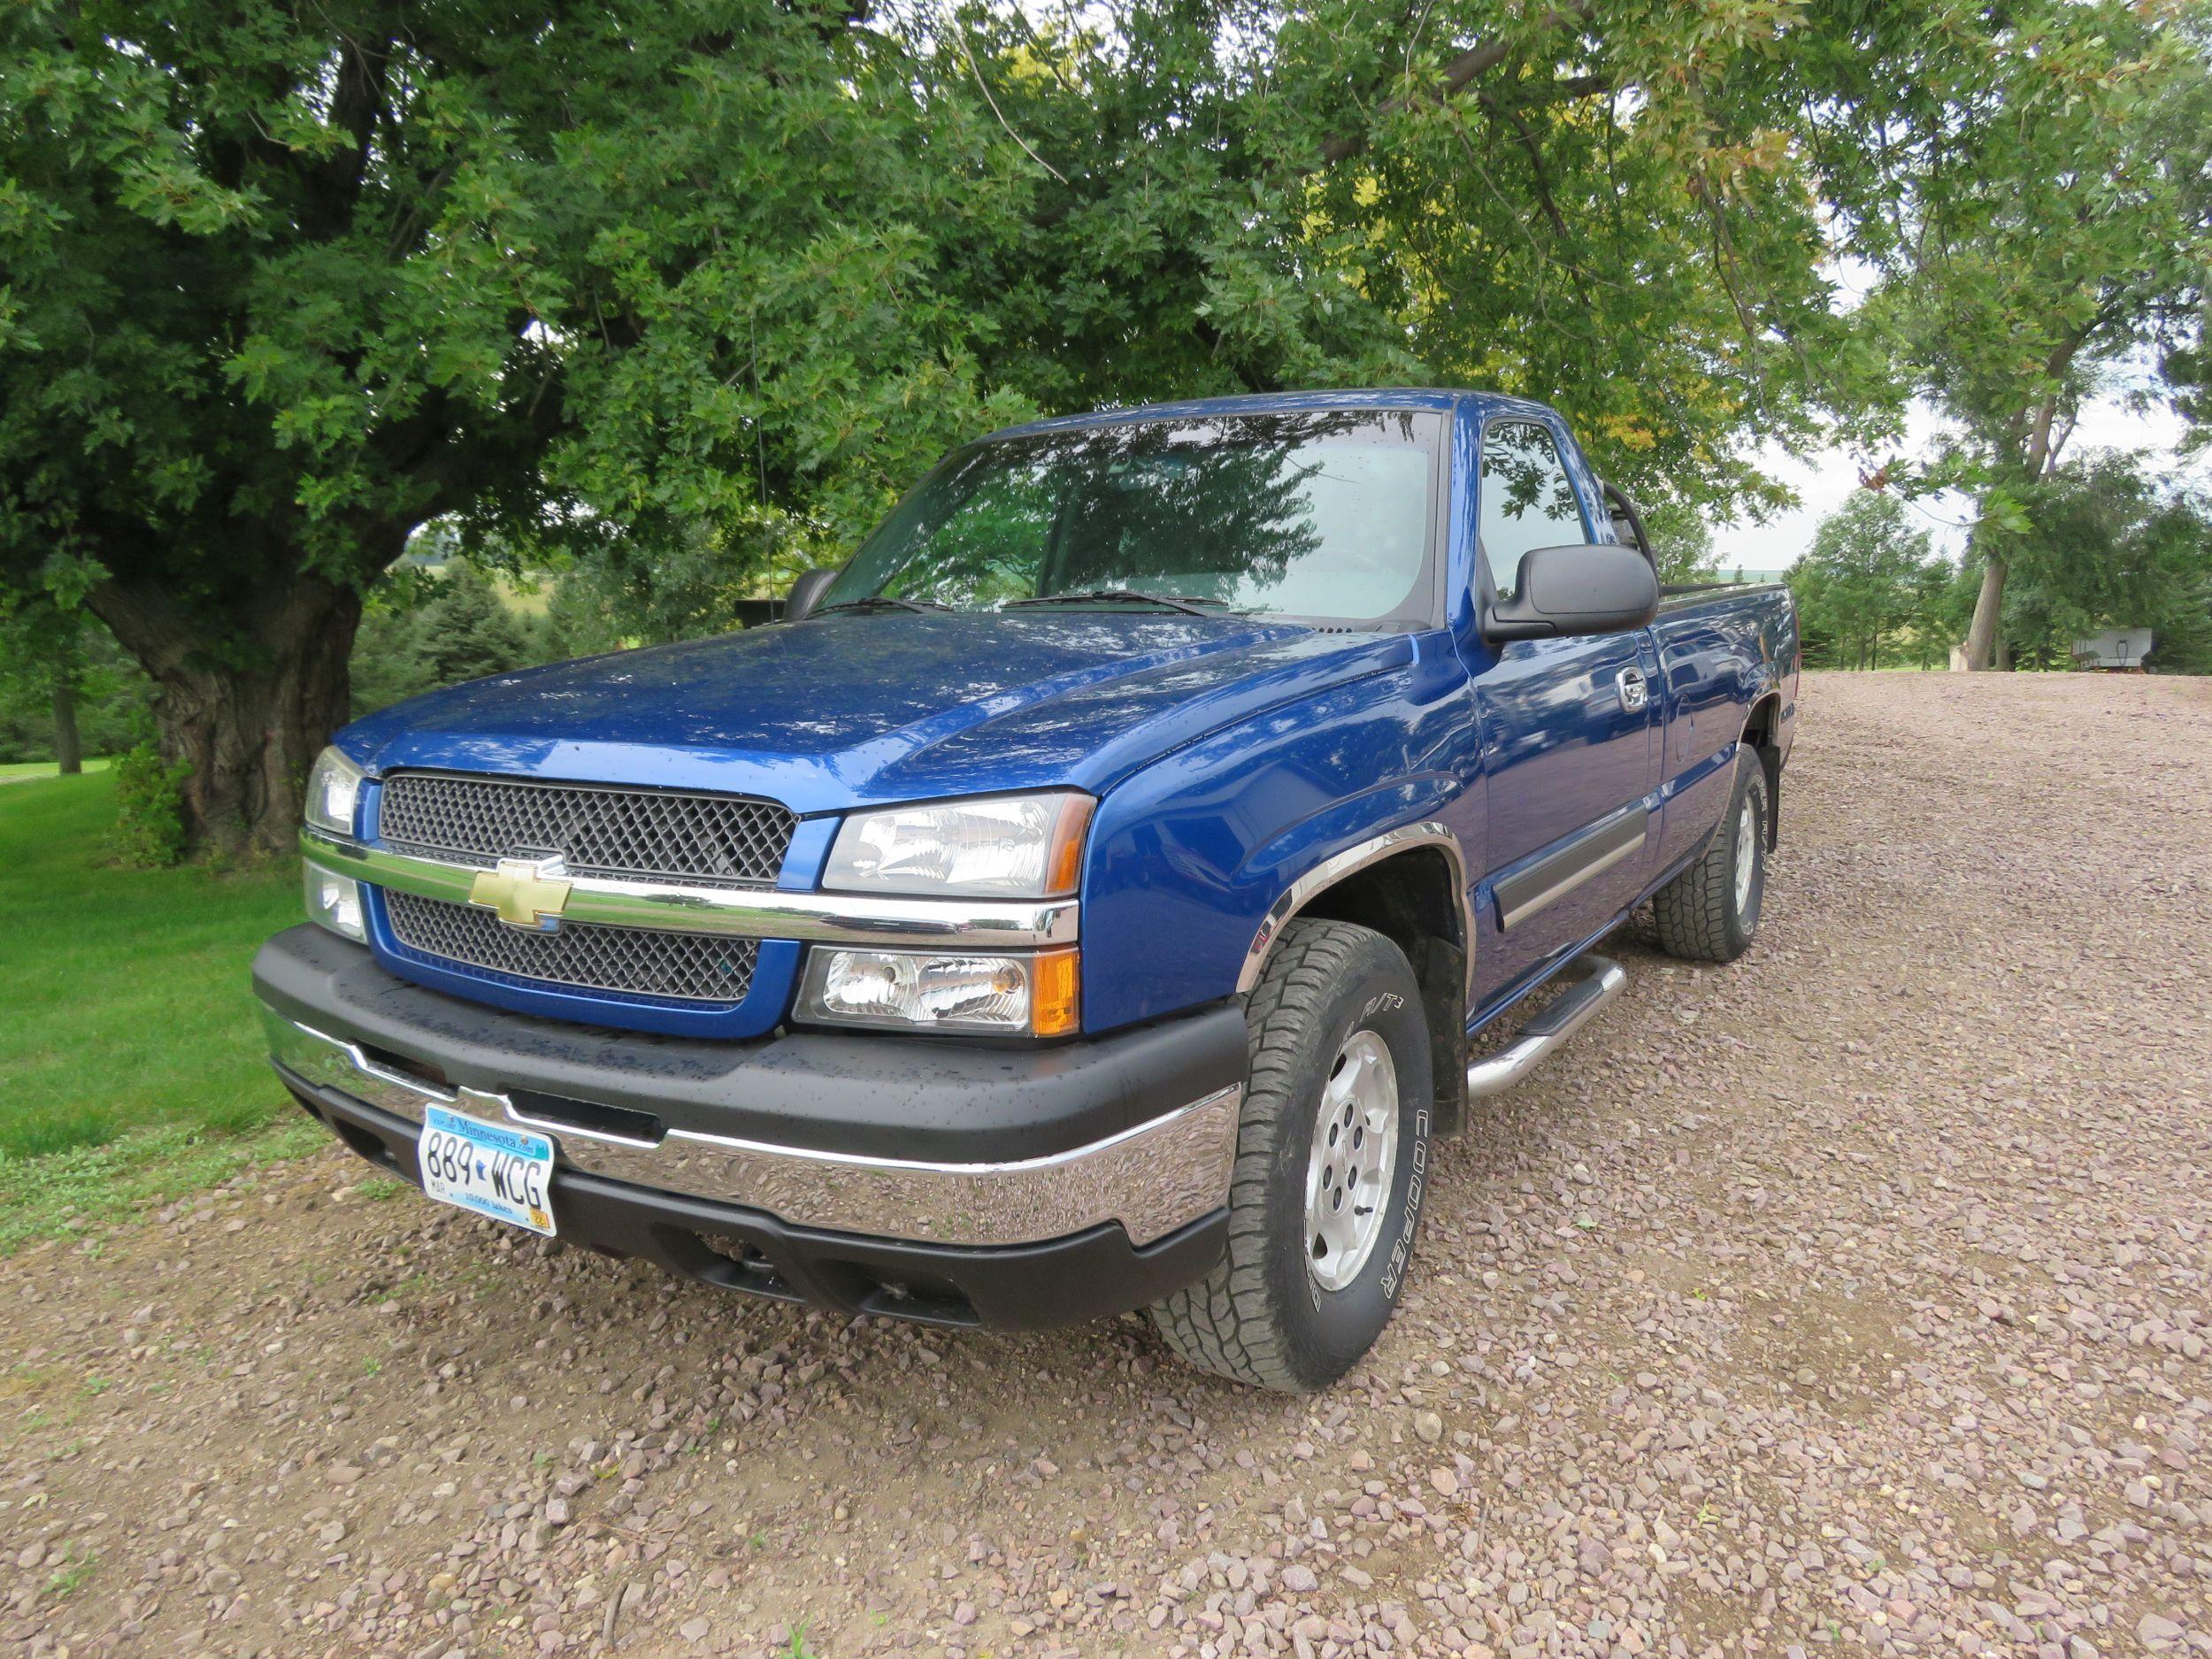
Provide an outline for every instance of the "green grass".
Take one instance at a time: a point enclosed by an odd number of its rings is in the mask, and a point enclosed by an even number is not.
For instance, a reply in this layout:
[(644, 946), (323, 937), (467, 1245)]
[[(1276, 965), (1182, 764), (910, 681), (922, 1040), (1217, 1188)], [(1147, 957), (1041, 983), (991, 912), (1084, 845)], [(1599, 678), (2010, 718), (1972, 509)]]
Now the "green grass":
[(47, 1596), (57, 1599), (66, 1598), (82, 1586), (91, 1575), (98, 1559), (81, 1544), (73, 1543), (65, 1548), (65, 1563), (50, 1574), (43, 1589)]
[(265, 1162), (320, 1150), (333, 1143), (326, 1132), (303, 1116), (296, 1115), (251, 1134), (220, 1133), (181, 1125), (130, 1133), (106, 1145), (80, 1148), (36, 1157), (0, 1154), (0, 1258), (34, 1239), (88, 1233), (151, 1212), (179, 1198), (233, 1179)]
[[(42, 762), (0, 763), (0, 780), (40, 778), (55, 778), (58, 776), (56, 762), (49, 760)], [(110, 757), (88, 757), (81, 763), (86, 774), (107, 770), (111, 763)]]
[(135, 872), (113, 865), (105, 846), (115, 818), (111, 774), (94, 773), (0, 786), (0, 1196), (20, 1174), (4, 1161), (104, 1145), (133, 1130), (153, 1128), (235, 1134), (262, 1125), (288, 1107), (267, 1067), (246, 971), (259, 942), (301, 916), (298, 875), (292, 863), (226, 874), (202, 868)]

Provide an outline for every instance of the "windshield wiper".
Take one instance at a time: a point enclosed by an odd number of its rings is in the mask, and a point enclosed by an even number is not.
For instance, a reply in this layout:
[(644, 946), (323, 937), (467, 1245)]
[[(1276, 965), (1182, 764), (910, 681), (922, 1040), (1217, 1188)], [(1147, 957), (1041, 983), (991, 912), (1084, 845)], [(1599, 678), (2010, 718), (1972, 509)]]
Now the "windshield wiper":
[(1194, 616), (1206, 614), (1200, 607), (1209, 605), (1226, 610), (1226, 601), (1209, 596), (1184, 596), (1164, 595), (1124, 587), (1066, 592), (1006, 601), (1003, 609), (1079, 603), (1132, 603), (1150, 604)]
[(864, 596), (818, 607), (810, 615), (819, 615), (839, 611), (869, 611), (883, 609), (899, 609), (916, 613), (952, 611), (953, 606), (934, 601), (924, 601), (879, 595)]

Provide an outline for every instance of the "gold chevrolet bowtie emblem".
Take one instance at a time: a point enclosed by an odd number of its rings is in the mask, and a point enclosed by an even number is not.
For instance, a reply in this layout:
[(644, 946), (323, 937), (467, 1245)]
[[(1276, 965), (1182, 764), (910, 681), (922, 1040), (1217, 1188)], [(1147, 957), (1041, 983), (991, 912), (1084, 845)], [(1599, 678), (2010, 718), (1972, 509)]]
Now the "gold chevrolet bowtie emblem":
[(475, 876), (469, 896), (472, 904), (494, 910), (503, 923), (532, 931), (549, 931), (557, 925), (573, 886), (564, 877), (565, 863), (559, 856), (539, 859), (501, 858), (495, 868)]

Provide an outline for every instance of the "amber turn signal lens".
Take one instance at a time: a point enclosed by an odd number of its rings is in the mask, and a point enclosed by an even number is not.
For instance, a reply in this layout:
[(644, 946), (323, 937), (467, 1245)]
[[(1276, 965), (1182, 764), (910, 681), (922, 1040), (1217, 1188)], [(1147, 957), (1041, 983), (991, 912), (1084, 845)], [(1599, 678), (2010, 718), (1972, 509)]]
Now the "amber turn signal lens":
[(1045, 892), (1048, 896), (1061, 897), (1075, 895), (1079, 886), (1082, 852), (1087, 829), (1096, 802), (1087, 795), (1070, 795), (1055, 822), (1046, 868), (1047, 877)]
[(1079, 986), (1080, 950), (1070, 949), (1039, 954), (1033, 960), (1032, 978), (1032, 1033), (1038, 1036), (1055, 1036), (1075, 1032), (1079, 1026)]

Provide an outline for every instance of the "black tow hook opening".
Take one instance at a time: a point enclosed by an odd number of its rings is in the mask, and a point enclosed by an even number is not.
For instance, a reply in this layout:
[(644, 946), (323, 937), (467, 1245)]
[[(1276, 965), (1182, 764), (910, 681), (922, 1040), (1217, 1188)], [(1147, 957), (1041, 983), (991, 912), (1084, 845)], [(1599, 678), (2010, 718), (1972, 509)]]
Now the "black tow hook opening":
[(517, 1114), (527, 1120), (561, 1129), (651, 1147), (659, 1146), (668, 1133), (664, 1119), (650, 1112), (511, 1087), (505, 1092)]

